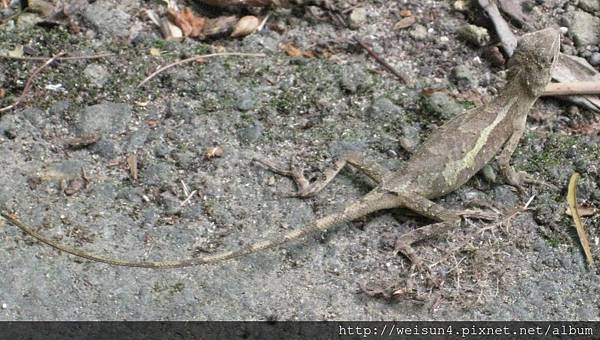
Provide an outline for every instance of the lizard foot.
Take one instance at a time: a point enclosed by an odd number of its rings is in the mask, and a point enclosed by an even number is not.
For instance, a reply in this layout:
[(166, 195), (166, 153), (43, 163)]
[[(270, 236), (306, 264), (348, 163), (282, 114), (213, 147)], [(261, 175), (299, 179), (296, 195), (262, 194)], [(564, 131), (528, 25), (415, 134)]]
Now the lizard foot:
[[(298, 197), (305, 198), (313, 196), (319, 192), (331, 179), (326, 179), (325, 183), (321, 182), (310, 182), (304, 175), (304, 170), (295, 164), (295, 158), (291, 158), (290, 165), (288, 168), (267, 160), (254, 158), (253, 161), (273, 172), (283, 176), (289, 177), (295, 182), (298, 189), (296, 192), (283, 194), (284, 197)], [(343, 167), (345, 163), (338, 165), (336, 162), (336, 168), (339, 166)], [(338, 168), (334, 175), (340, 172)]]
[(526, 193), (525, 189), (522, 184), (530, 184), (541, 185), (557, 190), (559, 189), (556, 186), (550, 183), (537, 179), (532, 175), (526, 172), (522, 171), (516, 171), (511, 166), (504, 171), (504, 176), (508, 184), (514, 186), (522, 194)]

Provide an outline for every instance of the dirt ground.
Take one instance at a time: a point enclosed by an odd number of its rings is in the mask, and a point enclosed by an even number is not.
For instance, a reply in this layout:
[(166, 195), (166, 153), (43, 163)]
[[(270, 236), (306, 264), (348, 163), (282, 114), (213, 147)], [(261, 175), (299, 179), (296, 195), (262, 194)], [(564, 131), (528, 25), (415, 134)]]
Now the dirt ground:
[[(310, 6), (271, 10), (265, 29), (242, 38), (217, 37), (206, 40), (164, 41), (158, 28), (142, 14), (145, 9), (164, 12), (164, 1), (77, 1), (80, 7), (70, 15), (70, 22), (32, 25), (40, 19), (38, 11), (10, 19), (12, 9), (0, 11), (0, 54), (22, 50), (24, 56), (113, 54), (102, 58), (59, 61), (44, 69), (32, 83), (29, 95), (20, 107), (0, 113), (0, 210), (8, 211), (52, 239), (102, 255), (127, 259), (168, 260), (211, 254), (269, 238), (337, 210), (369, 191), (370, 181), (355, 170), (346, 169), (317, 197), (306, 199), (281, 197), (294, 189), (293, 182), (255, 165), (251, 159), (258, 157), (284, 163), (295, 156), (310, 174), (317, 175), (337, 156), (349, 150), (359, 151), (391, 169), (401, 169), (411, 150), (435, 128), (454, 115), (488, 100), (505, 84), (505, 68), (486, 54), (489, 49), (467, 43), (456, 32), (467, 24), (488, 25), (490, 20), (461, 7), (461, 1), (337, 1), (337, 12)], [(396, 237), (429, 221), (403, 210), (383, 211), (289, 245), (214, 265), (162, 270), (117, 267), (76, 258), (34, 241), (0, 218), (0, 320), (596, 320), (600, 320), (600, 277), (597, 268), (589, 270), (566, 207), (566, 187), (573, 171), (581, 173), (577, 199), (586, 206), (600, 207), (600, 142), (597, 113), (554, 98), (542, 98), (532, 108), (527, 131), (512, 159), (515, 166), (556, 187), (527, 186), (524, 195), (504, 183), (494, 163), (457, 191), (437, 201), (447, 207), (492, 209), (502, 212), (502, 223), (467, 219), (457, 231), (417, 244), (418, 253), (440, 281), (436, 286), (411, 269), (406, 259), (392, 251)], [(566, 19), (569, 14), (588, 10), (575, 0), (524, 1), (528, 20), (522, 28), (512, 27), (517, 34), (547, 27), (563, 28), (563, 52), (593, 59), (599, 45), (580, 45)], [(0, 108), (15, 102), (39, 61), (2, 58), (0, 62)], [(160, 66), (199, 54), (226, 52), (260, 53), (264, 56), (218, 56), (173, 67), (138, 88), (137, 84)], [(356, 35), (407, 78), (404, 83), (383, 68), (353, 41)], [(599, 261), (600, 215), (584, 217), (595, 259)], [(217, 16), (226, 13), (180, 0), (204, 15)], [(408, 16), (416, 22), (402, 29), (397, 23)], [(300, 56), (289, 56), (291, 46), (300, 50)], [(137, 164), (137, 179), (132, 178), (131, 163)], [(499, 42), (490, 28), (490, 46)], [(94, 135), (89, 145), (81, 137)], [(239, 15), (262, 12), (226, 12)], [(532, 196), (528, 210), (521, 209)]]

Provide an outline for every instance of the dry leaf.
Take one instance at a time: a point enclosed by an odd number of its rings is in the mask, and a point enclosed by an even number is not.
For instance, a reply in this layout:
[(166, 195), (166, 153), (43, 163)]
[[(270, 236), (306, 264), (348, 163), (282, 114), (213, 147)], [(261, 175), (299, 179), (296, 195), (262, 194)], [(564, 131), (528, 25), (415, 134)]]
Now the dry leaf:
[(46, 18), (50, 16), (55, 10), (55, 8), (53, 4), (47, 1), (41, 0), (28, 0), (27, 9), (32, 12), (39, 14), (42, 18)]
[(222, 16), (217, 18), (207, 19), (205, 26), (202, 32), (204, 36), (209, 37), (224, 35), (229, 34), (234, 28), (238, 22), (238, 17), (234, 16)]
[(138, 176), (137, 158), (136, 154), (131, 154), (127, 156), (127, 163), (130, 171), (130, 175), (133, 180), (137, 182)]
[(4, 8), (8, 8), (9, 6), (9, 0), (1, 0), (2, 7)]
[(18, 45), (12, 50), (7, 53), (10, 57), (18, 58), (23, 57), (24, 51), (23, 45)]
[(185, 36), (188, 36), (193, 38), (200, 37), (205, 24), (205, 18), (194, 14), (191, 8), (187, 7), (180, 11), (176, 11), (170, 8), (167, 12), (167, 15), (170, 20), (182, 30)]
[(296, 47), (291, 43), (287, 43), (285, 44), (281, 44), (280, 47), (287, 55), (293, 57), (297, 57), (302, 56), (303, 53), (302, 50)]
[[(579, 211), (579, 216), (582, 217), (592, 216), (596, 214), (597, 210), (593, 207), (588, 206), (584, 206), (578, 205), (577, 208), (578, 213)], [(567, 208), (565, 212), (568, 216), (572, 216), (572, 214), (570, 208)]]
[(0, 99), (4, 98), (6, 93), (4, 89), (2, 88), (0, 88)]
[(410, 10), (404, 9), (399, 12), (400, 16), (405, 17), (410, 17), (412, 16), (412, 12)]
[(207, 149), (204, 155), (204, 159), (210, 160), (209, 159), (222, 156), (224, 151), (222, 147), (220, 145), (216, 144), (214, 144), (214, 145), (208, 148)]
[(155, 119), (149, 119), (145, 121), (146, 125), (151, 128), (156, 128), (160, 123), (160, 121)]
[(184, 38), (183, 32), (178, 26), (172, 23), (167, 19), (163, 19), (160, 26), (163, 37), (167, 40), (180, 40)]
[(100, 136), (96, 133), (85, 133), (76, 137), (66, 140), (66, 144), (68, 147), (76, 149), (85, 147), (95, 143), (100, 139)]
[(580, 242), (585, 254), (590, 270), (594, 265), (592, 254), (588, 237), (584, 226), (580, 218), (578, 207), (576, 200), (576, 191), (577, 183), (579, 176), (578, 172), (574, 172), (571, 177), (568, 185), (567, 200), (568, 204), (575, 226)]
[(257, 17), (253, 16), (243, 16), (238, 22), (235, 26), (230, 36), (233, 37), (242, 37), (250, 34), (256, 31), (260, 25), (260, 21)]
[(149, 54), (152, 56), (160, 56), (161, 52), (160, 49), (156, 48), (150, 48), (149, 50)]
[(409, 27), (415, 23), (416, 22), (416, 18), (411, 16), (409, 17), (407, 17), (403, 18), (397, 22), (394, 26), (394, 30), (403, 29)]

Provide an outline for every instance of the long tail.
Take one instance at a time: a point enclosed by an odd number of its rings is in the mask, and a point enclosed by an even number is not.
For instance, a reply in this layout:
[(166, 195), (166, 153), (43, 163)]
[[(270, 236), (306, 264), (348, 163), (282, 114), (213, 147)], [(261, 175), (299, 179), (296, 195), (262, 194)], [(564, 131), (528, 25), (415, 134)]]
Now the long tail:
[(90, 260), (120, 266), (151, 268), (178, 268), (220, 262), (274, 247), (299, 239), (311, 233), (325, 230), (334, 225), (345, 223), (366, 215), (374, 211), (396, 207), (394, 196), (390, 194), (369, 194), (359, 201), (346, 207), (343, 211), (320, 218), (308, 226), (291, 231), (273, 239), (262, 241), (237, 249), (203, 257), (169, 261), (133, 261), (111, 258), (89, 253), (79, 249), (56, 242), (37, 232), (30, 226), (22, 222), (7, 212), (0, 212), (1, 216), (30, 236), (54, 248), (67, 253)]

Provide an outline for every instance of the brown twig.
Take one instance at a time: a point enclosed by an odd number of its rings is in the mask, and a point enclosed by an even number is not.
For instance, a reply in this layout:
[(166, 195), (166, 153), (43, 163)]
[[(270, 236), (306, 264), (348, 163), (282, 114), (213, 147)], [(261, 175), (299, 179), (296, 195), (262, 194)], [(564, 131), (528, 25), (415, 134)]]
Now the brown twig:
[(583, 81), (579, 82), (559, 83), (549, 83), (546, 88), (542, 96), (550, 96), (573, 95), (596, 95), (600, 94), (600, 81)]
[(198, 55), (175, 62), (162, 67), (157, 70), (151, 74), (138, 84), (138, 87), (140, 87), (160, 73), (166, 70), (175, 66), (189, 62), (203, 60), (201, 59), (219, 56), (235, 56), (258, 57), (264, 57), (267, 55), (260, 53), (245, 53), (227, 52), (222, 53), (215, 53), (202, 55)]
[(14, 103), (10, 105), (0, 109), (0, 113), (10, 110), (16, 107), (24, 100), (28, 93), (33, 80), (42, 70), (48, 66), (58, 58), (66, 53), (62, 52), (49, 59), (43, 64), (32, 72), (25, 84), (23, 90), (21, 94)]
[(359, 37), (355, 36), (354, 35), (354, 39), (357, 44), (362, 48), (366, 50), (368, 54), (372, 57), (380, 64), (390, 72), (396, 76), (399, 80), (405, 83), (406, 83), (406, 79), (407, 77), (395, 69), (384, 60), (378, 55), (362, 41)]
[[(92, 59), (96, 59), (108, 57), (115, 55), (112, 53), (100, 53), (102, 54), (92, 55), (74, 56), (66, 57), (62, 57), (54, 58), (54, 60), (75, 60)], [(17, 60), (34, 61), (38, 61), (47, 60), (52, 57), (21, 57), (4, 55), (0, 55), (0, 59), (10, 59)]]

